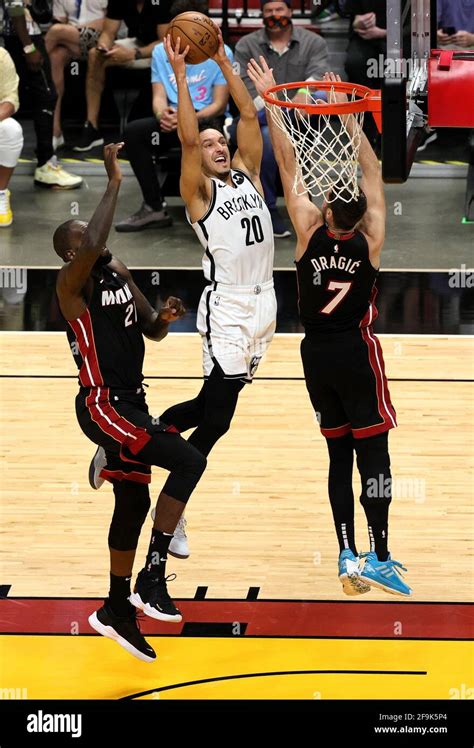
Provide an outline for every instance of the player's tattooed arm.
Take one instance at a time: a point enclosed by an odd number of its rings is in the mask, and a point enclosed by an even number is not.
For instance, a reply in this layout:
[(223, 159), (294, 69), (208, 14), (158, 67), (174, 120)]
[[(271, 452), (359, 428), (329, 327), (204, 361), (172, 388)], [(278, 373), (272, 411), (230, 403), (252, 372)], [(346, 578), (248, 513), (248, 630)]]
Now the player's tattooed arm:
[(164, 303), (159, 311), (155, 310), (135, 283), (129, 270), (124, 263), (114, 256), (112, 260), (109, 264), (109, 267), (117, 271), (126, 280), (135, 302), (140, 329), (144, 336), (156, 342), (160, 341), (167, 335), (169, 324), (181, 318), (186, 312), (183, 302), (178, 298), (170, 296)]

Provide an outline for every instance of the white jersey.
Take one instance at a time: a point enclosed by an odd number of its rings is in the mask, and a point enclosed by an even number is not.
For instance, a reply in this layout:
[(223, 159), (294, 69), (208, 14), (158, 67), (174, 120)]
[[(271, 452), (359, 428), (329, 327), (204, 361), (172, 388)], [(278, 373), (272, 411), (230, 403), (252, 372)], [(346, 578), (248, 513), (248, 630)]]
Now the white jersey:
[(264, 200), (248, 176), (240, 170), (231, 170), (232, 186), (217, 178), (211, 178), (212, 189), (211, 200), (208, 211), (199, 221), (191, 223), (205, 251), (202, 262), (204, 274), (208, 280), (235, 286), (250, 286), (256, 284), (262, 284), (272, 279), (274, 252), (274, 240), (272, 223), (270, 213)]

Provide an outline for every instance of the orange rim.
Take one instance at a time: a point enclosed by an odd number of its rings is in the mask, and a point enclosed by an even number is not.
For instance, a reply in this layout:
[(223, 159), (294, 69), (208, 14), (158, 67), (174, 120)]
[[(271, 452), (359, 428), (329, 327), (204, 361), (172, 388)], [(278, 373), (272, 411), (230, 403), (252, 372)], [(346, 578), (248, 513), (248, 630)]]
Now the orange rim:
[[(276, 85), (266, 90), (263, 94), (264, 100), (269, 104), (284, 108), (301, 109), (310, 114), (330, 114), (341, 115), (369, 111), (376, 114), (381, 112), (381, 92), (361, 85), (345, 82), (303, 81)], [(361, 98), (343, 103), (331, 103), (321, 102), (321, 104), (305, 103), (296, 103), (278, 100), (271, 95), (286, 89), (298, 89), (307, 88), (317, 90), (329, 90), (334, 89), (339, 92), (349, 94), (355, 94)]]

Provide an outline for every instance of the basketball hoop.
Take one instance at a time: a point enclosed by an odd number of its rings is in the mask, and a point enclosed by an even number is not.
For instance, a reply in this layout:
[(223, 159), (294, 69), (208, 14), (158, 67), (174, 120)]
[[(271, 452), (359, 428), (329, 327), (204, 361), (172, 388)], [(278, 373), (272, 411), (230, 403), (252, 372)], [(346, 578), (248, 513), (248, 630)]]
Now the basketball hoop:
[[(274, 122), (293, 145), (297, 165), (293, 191), (300, 196), (308, 192), (314, 197), (322, 196), (329, 202), (341, 197), (346, 203), (358, 196), (357, 169), (362, 130), (365, 112), (372, 112), (378, 128), (381, 132), (381, 93), (353, 83), (326, 81), (304, 81), (273, 86), (263, 93), (263, 97)], [(306, 90), (304, 103), (294, 103), (288, 93), (301, 88)], [(346, 94), (348, 100), (344, 102), (335, 102), (336, 93)], [(327, 101), (321, 99), (318, 92), (326, 92)]]

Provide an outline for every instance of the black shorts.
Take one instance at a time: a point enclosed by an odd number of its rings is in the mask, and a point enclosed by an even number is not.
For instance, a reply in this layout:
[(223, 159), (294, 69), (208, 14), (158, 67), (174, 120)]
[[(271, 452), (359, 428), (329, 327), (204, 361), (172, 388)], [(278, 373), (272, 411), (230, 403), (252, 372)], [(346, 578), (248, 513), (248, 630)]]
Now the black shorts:
[(152, 417), (149, 413), (143, 389), (131, 390), (114, 389), (105, 387), (85, 388), (81, 387), (76, 398), (76, 413), (79, 424), (85, 435), (94, 443), (103, 447), (106, 453), (107, 463), (100, 476), (108, 480), (128, 480), (144, 483), (151, 483), (151, 465), (140, 462), (136, 455), (150, 440), (152, 435), (162, 433), (165, 440), (167, 433), (178, 433), (177, 429)]
[(336, 438), (352, 432), (354, 438), (363, 438), (382, 433), (397, 426), (395, 411), (391, 402), (385, 374), (383, 356), (380, 343), (370, 326), (345, 332), (321, 335), (308, 333), (301, 343), (301, 353), (307, 389), (323, 435), (328, 438)]

